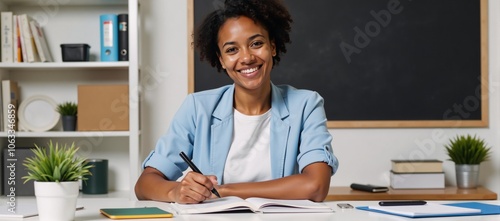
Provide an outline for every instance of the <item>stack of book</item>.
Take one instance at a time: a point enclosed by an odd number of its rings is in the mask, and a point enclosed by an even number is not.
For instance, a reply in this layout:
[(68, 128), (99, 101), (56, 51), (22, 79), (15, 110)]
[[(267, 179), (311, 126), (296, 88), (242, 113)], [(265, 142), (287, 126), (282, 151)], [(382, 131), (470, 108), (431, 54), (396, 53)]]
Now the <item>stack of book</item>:
[(49, 62), (53, 61), (47, 43), (45, 36), (38, 22), (26, 14), (14, 15), (12, 12), (4, 11), (1, 14), (0, 25), (1, 23), (1, 52), (2, 50), (1, 59), (2, 62), (16, 63), (27, 62)]
[(442, 161), (433, 159), (428, 160), (392, 160), (392, 166), (390, 176), (390, 184), (393, 189), (424, 189), (445, 188), (445, 179), (442, 165)]

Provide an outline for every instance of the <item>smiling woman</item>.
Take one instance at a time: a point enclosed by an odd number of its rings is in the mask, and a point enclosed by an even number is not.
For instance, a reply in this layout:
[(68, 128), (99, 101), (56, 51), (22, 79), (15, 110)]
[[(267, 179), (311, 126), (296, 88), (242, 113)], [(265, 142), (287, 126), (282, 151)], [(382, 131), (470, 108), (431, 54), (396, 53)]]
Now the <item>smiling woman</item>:
[[(228, 19), (220, 29), (218, 37), (219, 37), (218, 45), (221, 50), (219, 58), (222, 67), (235, 84), (235, 98), (234, 105), (235, 109), (241, 113), (248, 115), (259, 115), (267, 112), (270, 108), (270, 84), (271, 80), (270, 77), (273, 64), (272, 57), (276, 55), (276, 48), (273, 42), (270, 41), (268, 32), (261, 26), (255, 23), (251, 18), (243, 17), (232, 18)], [(258, 94), (266, 101), (257, 103), (251, 101), (255, 98), (245, 95), (250, 94)]]
[[(191, 94), (187, 97), (175, 116), (169, 130), (158, 142), (155, 148), (143, 163), (144, 170), (137, 183), (135, 189), (138, 198), (183, 203), (199, 203), (215, 197), (210, 191), (215, 188), (222, 197), (235, 196), (243, 198), (254, 197), (284, 199), (306, 199), (323, 202), (329, 190), (330, 178), (338, 169), (338, 162), (332, 151), (332, 137), (327, 129), (322, 97), (316, 92), (300, 89), (287, 85), (274, 85), (271, 81), (272, 68), (280, 62), (280, 55), (286, 52), (286, 44), (290, 42), (289, 34), (292, 20), (288, 10), (277, 0), (226, 0), (224, 6), (208, 15), (194, 33), (194, 45), (199, 51), (201, 57), (218, 70), (226, 73), (233, 83), (221, 87)], [(177, 156), (183, 151), (203, 173), (189, 172), (178, 183), (177, 180), (188, 165)]]

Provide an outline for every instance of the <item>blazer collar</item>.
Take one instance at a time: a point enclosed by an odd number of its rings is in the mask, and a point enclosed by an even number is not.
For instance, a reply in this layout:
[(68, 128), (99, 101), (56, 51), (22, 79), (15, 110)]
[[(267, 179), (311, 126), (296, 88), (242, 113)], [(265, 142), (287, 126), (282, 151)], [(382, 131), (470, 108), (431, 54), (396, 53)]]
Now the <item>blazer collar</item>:
[(233, 84), (226, 88), (226, 89), (222, 94), (220, 98), (220, 102), (219, 103), (212, 114), (213, 117), (218, 119), (220, 120), (224, 119), (228, 117), (232, 117), (233, 113), (233, 108), (234, 84)]
[(272, 99), (271, 103), (272, 111), (273, 115), (278, 116), (282, 120), (289, 116), (289, 112), (284, 100), (285, 100), (283, 90), (278, 87), (272, 83), (271, 82), (272, 94)]

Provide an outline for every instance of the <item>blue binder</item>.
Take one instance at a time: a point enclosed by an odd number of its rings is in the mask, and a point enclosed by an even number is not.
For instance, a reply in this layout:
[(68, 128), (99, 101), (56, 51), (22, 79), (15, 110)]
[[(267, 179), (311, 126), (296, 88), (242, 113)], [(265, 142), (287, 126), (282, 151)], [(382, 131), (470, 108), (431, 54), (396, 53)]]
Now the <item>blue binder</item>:
[(104, 14), (100, 16), (100, 32), (101, 54), (101, 61), (118, 61), (118, 52), (119, 54), (118, 45), (118, 16), (115, 14)]

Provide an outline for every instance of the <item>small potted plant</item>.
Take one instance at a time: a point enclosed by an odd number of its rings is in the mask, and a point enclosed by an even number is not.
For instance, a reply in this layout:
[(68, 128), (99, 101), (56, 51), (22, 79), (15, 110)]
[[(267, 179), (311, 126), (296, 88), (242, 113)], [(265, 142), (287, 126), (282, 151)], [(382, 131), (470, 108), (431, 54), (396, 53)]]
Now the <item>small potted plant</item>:
[(75, 131), (76, 129), (76, 125), (77, 109), (77, 104), (74, 102), (67, 101), (57, 105), (57, 112), (61, 115), (63, 128), (64, 131)]
[(91, 175), (89, 170), (92, 166), (87, 164), (86, 159), (75, 156), (78, 149), (73, 143), (71, 146), (66, 145), (59, 145), (50, 141), (47, 148), (40, 147), (35, 144), (33, 151), (35, 155), (31, 158), (26, 158), (23, 164), (28, 172), (28, 175), (23, 177), (25, 183), (30, 180), (34, 180), (34, 187), (39, 215), (39, 220), (43, 221), (62, 220), (73, 220), (75, 215), (76, 203), (79, 191), (79, 180), (86, 180), (85, 176)]
[(479, 176), (479, 164), (489, 159), (491, 152), (491, 147), (487, 147), (487, 146), (484, 140), (477, 137), (478, 136), (464, 135), (459, 135), (452, 139), (450, 139), (450, 143), (445, 146), (447, 153), (450, 158), (449, 160), (453, 161), (455, 163), (456, 179), (458, 188), (476, 188)]

